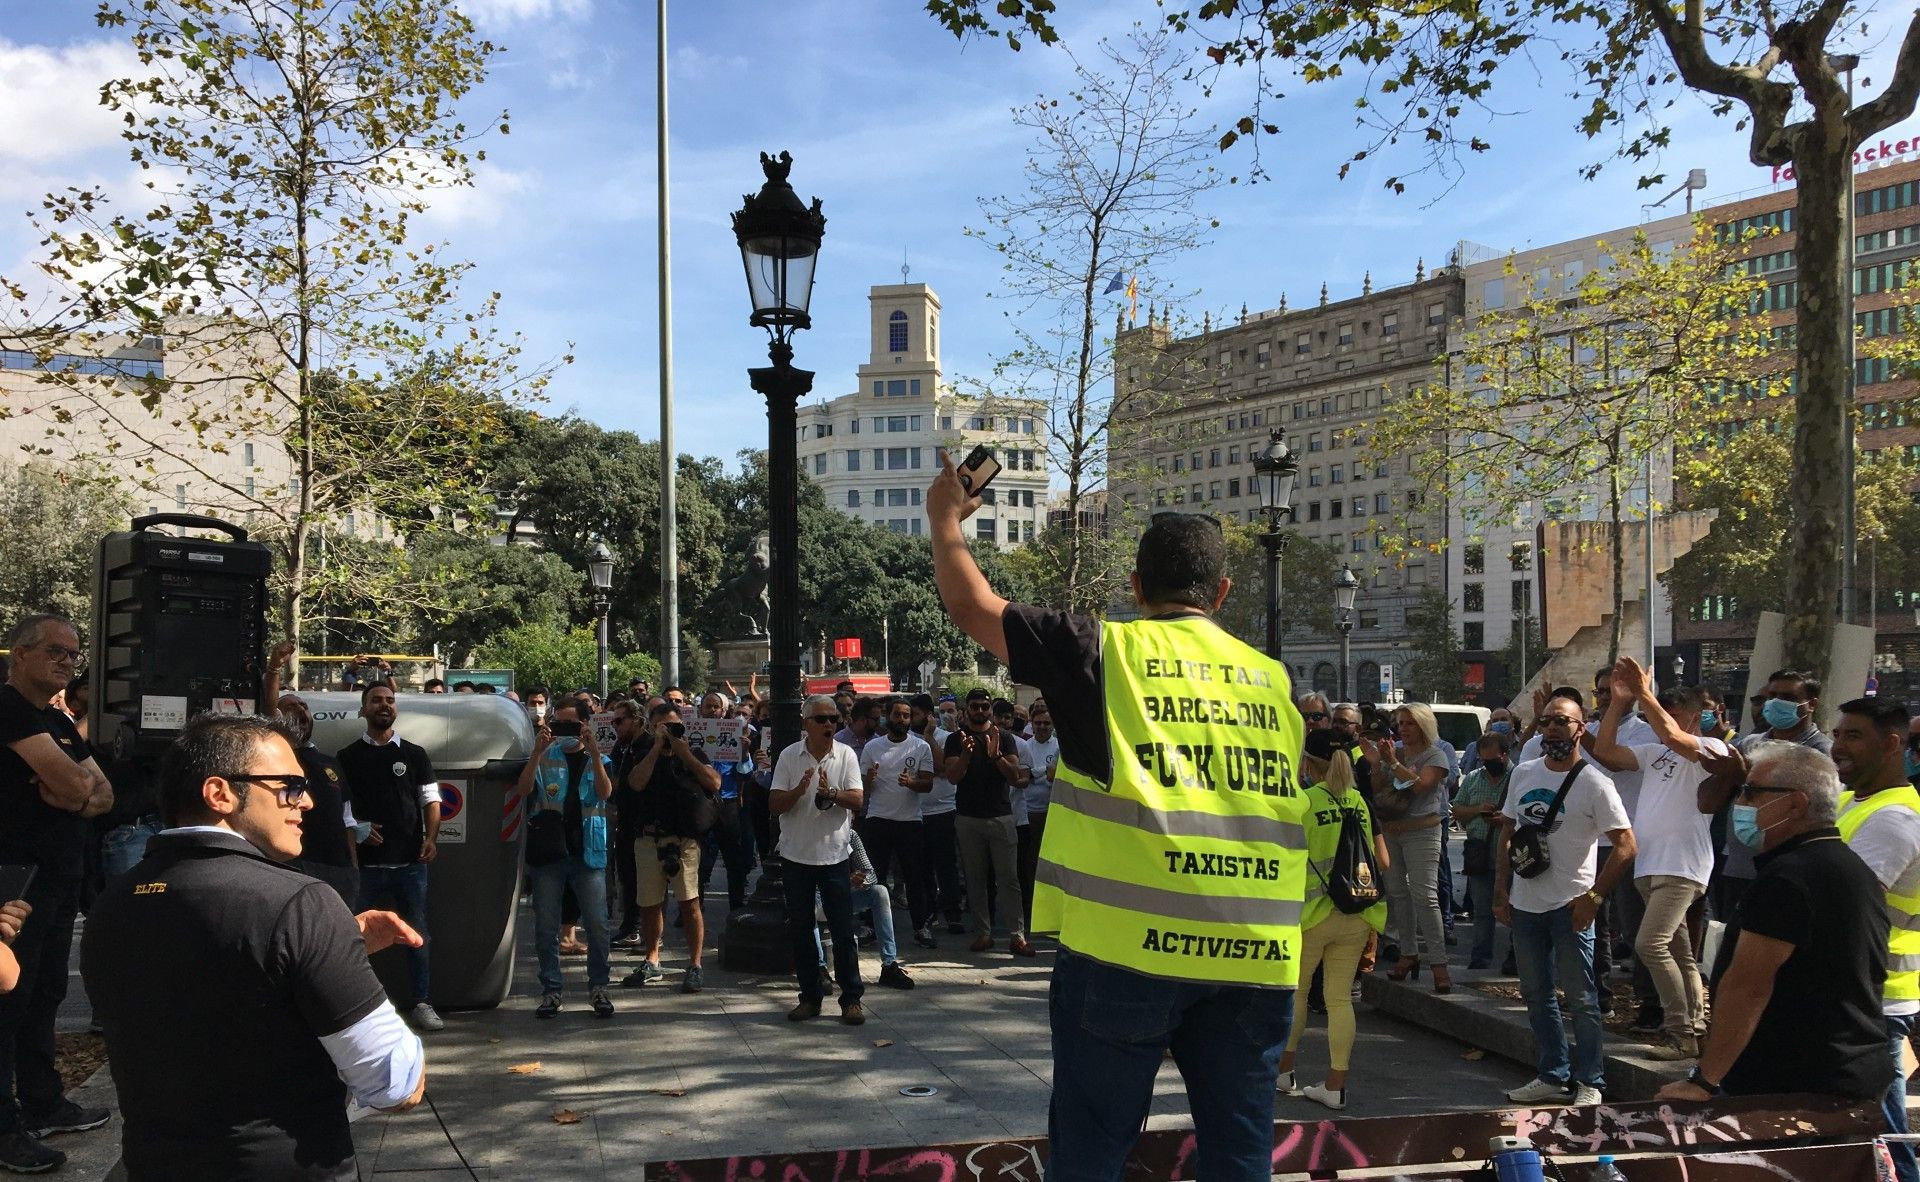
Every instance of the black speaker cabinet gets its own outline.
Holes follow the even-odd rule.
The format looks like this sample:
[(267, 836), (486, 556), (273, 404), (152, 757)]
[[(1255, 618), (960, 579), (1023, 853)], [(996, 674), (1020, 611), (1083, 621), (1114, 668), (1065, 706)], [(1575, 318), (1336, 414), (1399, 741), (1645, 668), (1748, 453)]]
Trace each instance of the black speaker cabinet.
[[(186, 514), (157, 514), (134, 519), (131, 530), (105, 535), (98, 548), (92, 640), (90, 730), (92, 741), (118, 758), (159, 755), (193, 715), (206, 712), (256, 713), (264, 669), (268, 577), (272, 566), (269, 547), (247, 540), (247, 531), (217, 519)], [(157, 525), (224, 532), (230, 540), (187, 538), (155, 531)]]

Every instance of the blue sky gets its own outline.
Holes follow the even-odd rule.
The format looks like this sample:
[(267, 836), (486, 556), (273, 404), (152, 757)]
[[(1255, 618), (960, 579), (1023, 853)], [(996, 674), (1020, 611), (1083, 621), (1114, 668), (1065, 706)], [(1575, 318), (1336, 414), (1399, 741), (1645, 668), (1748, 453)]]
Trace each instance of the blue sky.
[[(1008, 111), (1040, 93), (1063, 94), (1072, 66), (1064, 54), (1031, 44), (1016, 55), (997, 42), (957, 43), (911, 0), (682, 0), (669, 15), (676, 438), (681, 451), (725, 457), (765, 442), (764, 404), (746, 386), (744, 368), (764, 363), (764, 335), (746, 325), (746, 292), (727, 216), (760, 181), (758, 152), (791, 150), (797, 190), (823, 199), (828, 224), (810, 330), (797, 340), (797, 364), (817, 370), (816, 395), (848, 393), (867, 350), (866, 290), (899, 279), (903, 258), (944, 300), (943, 356), (949, 377), (984, 376), (1011, 341), (992, 293), (999, 279), (993, 254), (962, 231), (980, 223), (978, 197), (1018, 191), (1027, 139)], [(532, 356), (576, 355), (548, 390), (552, 407), (655, 438), (658, 424), (653, 4), (647, 0), (474, 0), (466, 6), (489, 37), (507, 46), (473, 109), (508, 108), (513, 133), (490, 140), (475, 190), (441, 196), (427, 228), (477, 265), (472, 290), (503, 292), (503, 323), (527, 334)], [(1642, 221), (1636, 168), (1617, 163), (1588, 183), (1576, 171), (1605, 152), (1579, 135), (1554, 60), (1506, 65), (1496, 101), (1505, 114), (1485, 128), (1496, 148), (1469, 161), (1458, 184), (1418, 176), (1396, 197), (1380, 181), (1417, 163), (1390, 153), (1336, 180), (1337, 165), (1365, 140), (1351, 122), (1353, 89), (1300, 88), (1268, 114), (1283, 134), (1262, 138), (1268, 182), (1218, 187), (1200, 202), (1221, 224), (1204, 247), (1164, 268), (1172, 289), (1198, 291), (1190, 315), (1311, 303), (1325, 281), (1334, 300), (1357, 294), (1367, 270), (1377, 287), (1411, 280), (1417, 257), (1434, 267), (1460, 238), (1507, 249), (1547, 243)], [(125, 47), (94, 26), (92, 0), (0, 0), (0, 203), (0, 275), (23, 275), (35, 242), (19, 214), (50, 188), (99, 181), (127, 193), (131, 171), (111, 120), (94, 109), (99, 83), (127, 65)], [(1664, 171), (1708, 170), (1708, 199), (1766, 187), (1769, 175), (1745, 161), (1745, 136), (1682, 94)], [(1079, 47), (1157, 13), (1145, 0), (1071, 4), (1066, 40)], [(1206, 109), (1220, 122), (1238, 116), (1248, 89), (1229, 75)], [(1219, 159), (1222, 173), (1247, 175), (1252, 158), (1238, 147)], [(1867, 45), (1868, 75), (1886, 47)]]

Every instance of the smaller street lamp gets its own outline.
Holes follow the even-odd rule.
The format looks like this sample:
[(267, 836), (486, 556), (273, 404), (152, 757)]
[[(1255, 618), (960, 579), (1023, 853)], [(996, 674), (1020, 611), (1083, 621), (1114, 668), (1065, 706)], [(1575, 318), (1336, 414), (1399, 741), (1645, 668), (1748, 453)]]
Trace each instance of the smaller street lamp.
[(1267, 556), (1267, 605), (1266, 654), (1277, 661), (1282, 659), (1280, 613), (1282, 557), (1291, 535), (1281, 530), (1282, 523), (1293, 518), (1292, 497), (1298, 474), (1298, 460), (1285, 441), (1285, 429), (1276, 427), (1272, 430), (1268, 446), (1253, 457), (1254, 485), (1261, 507), (1268, 517), (1268, 530), (1260, 537)]
[(1343, 564), (1332, 584), (1337, 626), (1340, 638), (1339, 700), (1343, 702), (1348, 700), (1350, 660), (1350, 636), (1354, 625), (1353, 612), (1360, 583), (1347, 562)]
[(609, 692), (609, 650), (608, 619), (614, 560), (604, 541), (596, 542), (588, 564), (590, 580), (595, 592), (593, 604), (597, 618), (598, 690), (600, 700), (604, 702)]

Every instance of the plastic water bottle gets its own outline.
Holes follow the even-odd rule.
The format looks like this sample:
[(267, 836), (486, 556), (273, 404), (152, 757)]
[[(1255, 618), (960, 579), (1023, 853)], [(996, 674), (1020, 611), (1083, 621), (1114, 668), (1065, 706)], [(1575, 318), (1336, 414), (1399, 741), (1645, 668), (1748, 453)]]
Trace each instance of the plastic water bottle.
[(1615, 1159), (1610, 1155), (1603, 1155), (1598, 1158), (1590, 1175), (1593, 1182), (1626, 1182), (1625, 1176), (1618, 1168), (1615, 1163)]
[(1544, 1177), (1539, 1153), (1528, 1139), (1509, 1136), (1497, 1136), (1490, 1139), (1489, 1152), (1493, 1162), (1497, 1182), (1543, 1182)]

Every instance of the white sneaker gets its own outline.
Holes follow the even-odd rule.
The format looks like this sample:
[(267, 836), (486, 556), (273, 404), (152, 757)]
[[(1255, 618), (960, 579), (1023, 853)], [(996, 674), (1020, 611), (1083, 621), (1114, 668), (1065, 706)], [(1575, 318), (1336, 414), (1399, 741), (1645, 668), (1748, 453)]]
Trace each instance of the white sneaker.
[(414, 1006), (410, 1012), (410, 1019), (413, 1025), (424, 1031), (431, 1032), (442, 1031), (446, 1024), (429, 1002), (422, 1001)]
[(1573, 1106), (1580, 1107), (1598, 1106), (1603, 1103), (1603, 1095), (1598, 1088), (1588, 1085), (1581, 1085), (1576, 1088), (1571, 1102)]
[(1330, 1109), (1343, 1111), (1347, 1106), (1344, 1088), (1337, 1090), (1329, 1089), (1322, 1084), (1307, 1085), (1299, 1094)]
[(1301, 1094), (1294, 1071), (1286, 1071), (1278, 1073), (1276, 1090), (1278, 1094), (1296, 1096)]
[(1568, 1086), (1537, 1078), (1530, 1083), (1506, 1092), (1507, 1099), (1516, 1103), (1540, 1103), (1549, 1101), (1566, 1102)]

